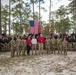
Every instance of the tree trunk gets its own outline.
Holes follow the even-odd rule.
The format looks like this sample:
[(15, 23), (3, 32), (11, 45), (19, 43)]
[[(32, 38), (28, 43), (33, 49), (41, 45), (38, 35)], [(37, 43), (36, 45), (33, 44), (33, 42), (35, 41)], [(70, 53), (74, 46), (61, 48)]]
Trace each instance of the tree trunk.
[(76, 34), (76, 0), (73, 0), (73, 15), (74, 27), (74, 31)]
[(33, 1), (33, 20), (35, 20), (34, 15), (34, 0)]
[(1, 0), (0, 1), (0, 36), (2, 33), (1, 22)]
[(6, 35), (7, 30), (6, 29), (7, 25), (5, 20), (5, 25), (4, 30), (5, 28), (4, 32)]
[(9, 37), (10, 35), (10, 11), (11, 13), (10, 8), (11, 3), (10, 5), (11, 1), (9, 0)]
[(21, 0), (19, 0), (20, 7), (19, 11), (20, 9), (20, 14), (19, 12), (20, 16), (20, 24), (19, 22), (20, 26), (20, 34), (19, 35), (23, 34), (22, 33), (22, 20), (21, 22), (22, 18), (21, 9)]
[(51, 0), (50, 1), (49, 12), (49, 23), (51, 26)]
[(48, 33), (51, 33), (51, 0), (50, 0), (49, 9), (49, 24), (48, 29)]
[(76, 0), (75, 1), (75, 34), (76, 32)]

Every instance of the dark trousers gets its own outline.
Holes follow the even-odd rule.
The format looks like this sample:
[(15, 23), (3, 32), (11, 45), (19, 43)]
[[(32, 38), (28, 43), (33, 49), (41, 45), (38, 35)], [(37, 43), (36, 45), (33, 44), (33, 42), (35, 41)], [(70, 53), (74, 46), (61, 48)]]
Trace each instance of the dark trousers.
[(30, 55), (31, 46), (27, 45), (27, 54)]

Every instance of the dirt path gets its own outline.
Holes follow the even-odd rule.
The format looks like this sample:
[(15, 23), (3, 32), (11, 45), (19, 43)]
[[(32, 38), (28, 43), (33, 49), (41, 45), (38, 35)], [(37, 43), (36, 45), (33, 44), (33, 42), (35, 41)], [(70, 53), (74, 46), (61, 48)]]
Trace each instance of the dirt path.
[(68, 52), (68, 55), (67, 56), (61, 55), (56, 55), (52, 54), (46, 55), (48, 54), (44, 55), (35, 55), (31, 56), (33, 55), (27, 56), (21, 57), (23, 56), (18, 57), (10, 58), (10, 53), (8, 52), (6, 53), (0, 53), (0, 75), (76, 75), (76, 52)]

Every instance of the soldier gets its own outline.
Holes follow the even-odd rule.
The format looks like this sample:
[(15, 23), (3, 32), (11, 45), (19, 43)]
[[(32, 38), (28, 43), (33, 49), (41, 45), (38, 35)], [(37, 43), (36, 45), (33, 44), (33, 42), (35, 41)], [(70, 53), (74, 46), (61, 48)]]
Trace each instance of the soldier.
[(8, 38), (6, 37), (4, 38), (5, 42), (5, 49), (8, 50), (9, 50)]
[(6, 49), (6, 44), (5, 39), (6, 38), (2, 37), (3, 44), (2, 51), (5, 51)]
[(72, 42), (72, 36), (69, 36), (68, 39), (68, 46), (69, 50), (72, 50), (72, 46), (73, 42), (72, 44), (73, 40)]
[(61, 40), (60, 36), (58, 36), (57, 41), (57, 46), (58, 54), (59, 54), (60, 49), (62, 52), (62, 38)]
[(12, 37), (8, 37), (7, 40), (8, 46), (8, 50), (11, 50), (11, 45), (10, 41), (12, 40)]
[(31, 40), (32, 44), (32, 56), (35, 49), (35, 54), (37, 54), (37, 40), (34, 35)]
[(51, 53), (50, 52), (50, 45), (51, 41), (49, 37), (46, 37), (45, 43), (45, 47), (47, 51), (47, 54)]
[(16, 55), (19, 56), (20, 54), (19, 55), (20, 49), (20, 36), (18, 36), (17, 39), (17, 46)]
[[(64, 36), (62, 43), (62, 48), (64, 52), (64, 55), (67, 55), (67, 47), (68, 43), (65, 37)], [(61, 53), (62, 55), (62, 51), (61, 49)]]
[(0, 34), (0, 52), (2, 49), (3, 46), (4, 48), (4, 43), (2, 39), (2, 36)]
[(21, 38), (19, 35), (17, 41), (17, 47), (18, 45), (17, 50), (17, 57), (19, 55), (20, 57), (22, 50), (22, 44), (23, 46)]
[(20, 44), (22, 51), (22, 55), (25, 55), (25, 51), (26, 41), (25, 40), (21, 38), (21, 43), (20, 41), (21, 46)]
[(52, 50), (51, 53), (53, 53), (54, 52), (55, 54), (55, 48), (56, 44), (56, 40), (54, 36), (52, 36), (51, 43)]
[(76, 37), (74, 35), (73, 37), (73, 45), (75, 51), (76, 49)]
[(16, 39), (15, 41), (13, 36), (11, 42), (10, 40), (11, 46), (11, 57), (14, 57), (15, 56), (15, 52), (17, 49), (17, 45), (16, 47), (17, 43), (16, 45)]

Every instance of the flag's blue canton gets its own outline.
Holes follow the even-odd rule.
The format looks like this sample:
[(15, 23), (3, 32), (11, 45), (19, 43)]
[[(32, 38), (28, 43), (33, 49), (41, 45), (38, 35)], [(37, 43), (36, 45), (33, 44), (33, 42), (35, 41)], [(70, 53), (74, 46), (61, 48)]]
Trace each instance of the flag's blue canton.
[(42, 26), (42, 21), (40, 21), (40, 22)]
[(30, 22), (30, 26), (34, 27), (32, 26), (34, 26), (34, 21), (32, 19)]

